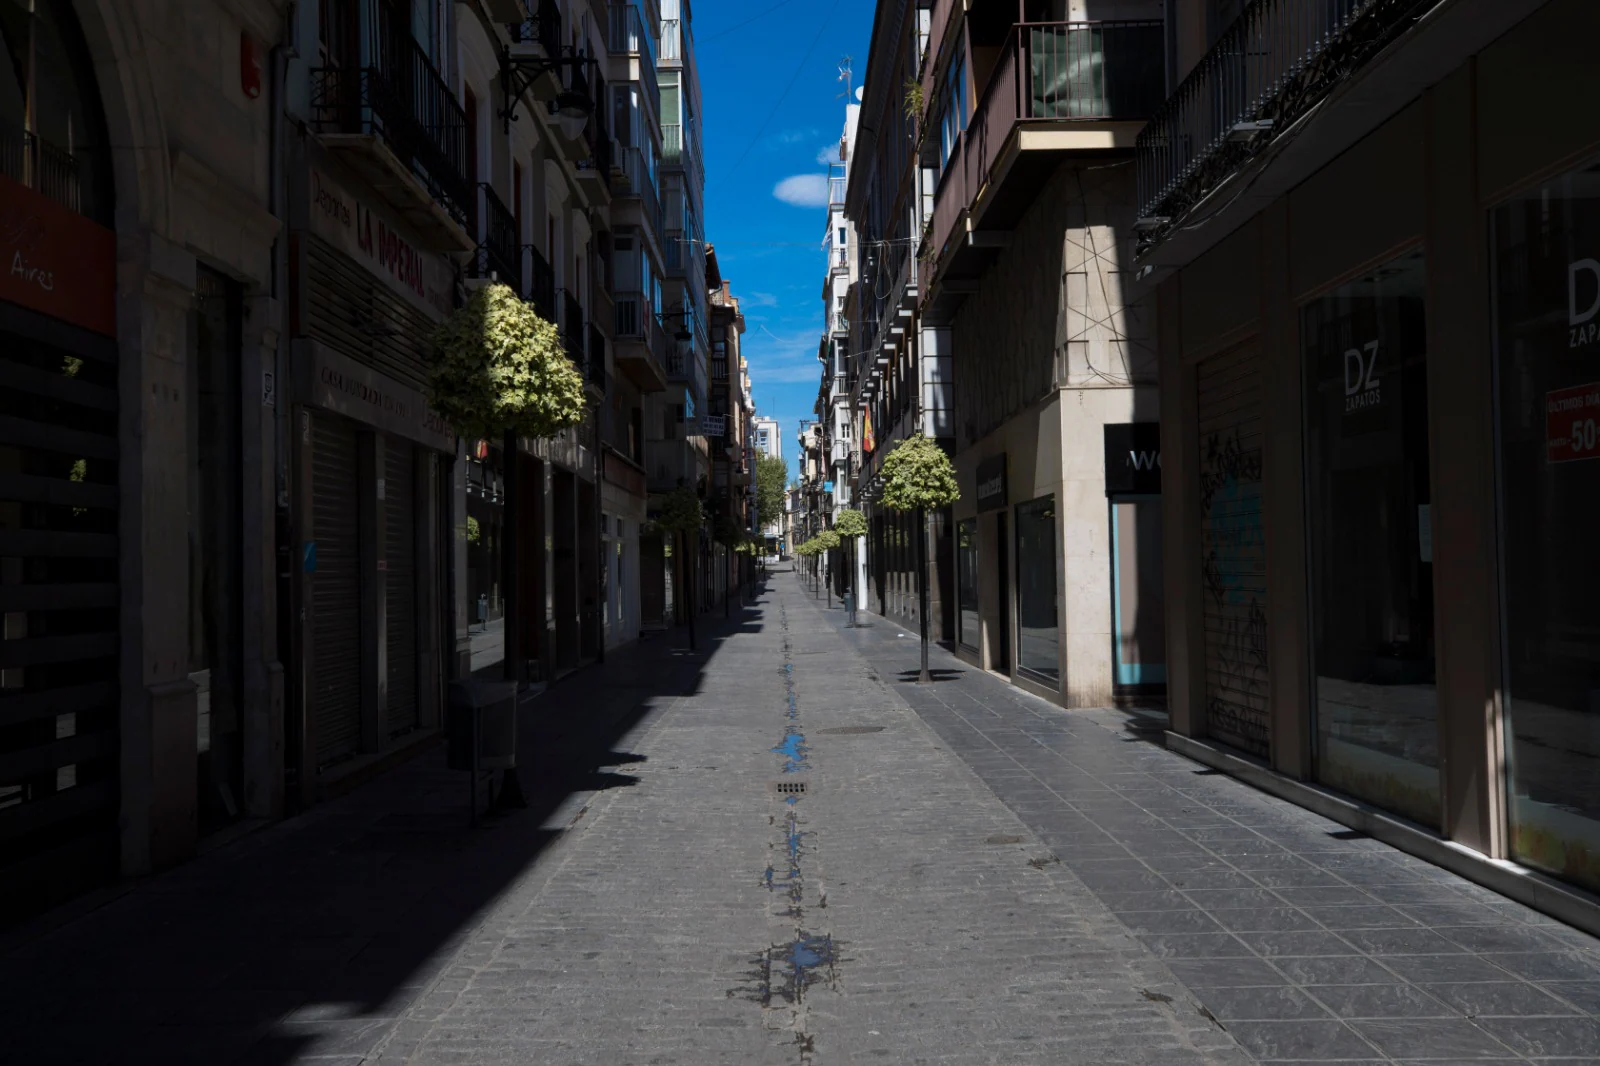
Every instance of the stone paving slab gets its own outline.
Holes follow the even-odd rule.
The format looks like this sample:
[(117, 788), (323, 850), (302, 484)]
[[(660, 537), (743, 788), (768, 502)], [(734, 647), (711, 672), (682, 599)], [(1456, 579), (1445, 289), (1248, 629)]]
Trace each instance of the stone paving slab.
[[(1422, 1063), (1541, 1063), (1600, 1066), (1600, 941), (1436, 867), (1163, 749), (1127, 714), (1109, 711), (1065, 712), (935, 648), (931, 660), (944, 680), (928, 686), (892, 682), (946, 745), (1060, 857), (1063, 874), (1085, 887), (1120, 920), (1128, 937), (1158, 957), (1239, 1043), (1261, 1062)], [(844, 636), (883, 679), (899, 679), (917, 668), (918, 643), (896, 625), (873, 615), (867, 628), (842, 629), (843, 615), (812, 606), (813, 613)]]
[[(647, 759), (631, 768), (642, 784), (599, 797), (538, 889), (501, 907), (375, 1057), (379, 1063), (855, 1063), (1243, 1064), (1249, 1061), (1231, 1037), (1197, 1009), (1163, 963), (1126, 936), (1114, 916), (1049, 859), (1047, 849), (787, 585), (778, 582), (744, 632), (719, 647), (695, 687), (626, 743)], [(774, 790), (803, 781), (804, 794)]]

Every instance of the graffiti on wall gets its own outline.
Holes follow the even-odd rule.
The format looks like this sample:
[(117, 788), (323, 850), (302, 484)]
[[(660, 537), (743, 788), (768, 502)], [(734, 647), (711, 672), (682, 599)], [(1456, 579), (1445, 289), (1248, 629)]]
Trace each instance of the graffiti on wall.
[(1259, 447), (1244, 448), (1238, 426), (1207, 436), (1202, 447), (1200, 464), (1207, 665), (1207, 724), (1210, 735), (1255, 754), (1267, 754), (1269, 738), (1267, 711), (1268, 673), (1265, 536), (1262, 521), (1262, 457)]

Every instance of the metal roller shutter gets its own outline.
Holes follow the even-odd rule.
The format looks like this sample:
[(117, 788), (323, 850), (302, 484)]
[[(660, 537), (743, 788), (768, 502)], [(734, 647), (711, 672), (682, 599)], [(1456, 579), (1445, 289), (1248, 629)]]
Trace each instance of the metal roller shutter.
[(40, 326), (37, 333), (58, 335), (63, 347), (24, 333), (0, 333), (0, 927), (116, 875), (118, 862), (119, 550), (118, 352), (112, 341)]
[(359, 745), (361, 713), (361, 641), (358, 430), (353, 423), (319, 413), (313, 417), (312, 515), (316, 557), (311, 596), (314, 614), (313, 691), (316, 732), (316, 760), (320, 768), (354, 753)]
[(385, 470), (385, 579), (387, 675), (387, 720), (389, 735), (394, 736), (415, 728), (418, 722), (416, 566), (415, 448), (409, 442), (387, 437), (384, 442)]
[(1204, 601), (1207, 730), (1212, 737), (1256, 755), (1269, 753), (1266, 563), (1262, 505), (1262, 437), (1260, 358), (1255, 348), (1241, 348), (1202, 362), (1197, 369), (1197, 394)]

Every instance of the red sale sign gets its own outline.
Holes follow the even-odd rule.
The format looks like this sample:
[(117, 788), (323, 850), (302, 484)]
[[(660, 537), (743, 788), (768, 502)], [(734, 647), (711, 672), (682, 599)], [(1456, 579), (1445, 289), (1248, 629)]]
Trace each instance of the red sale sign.
[(1592, 383), (1548, 393), (1546, 402), (1547, 416), (1547, 462), (1554, 463), (1600, 458), (1600, 435), (1597, 431), (1597, 424), (1600, 420), (1600, 383)]

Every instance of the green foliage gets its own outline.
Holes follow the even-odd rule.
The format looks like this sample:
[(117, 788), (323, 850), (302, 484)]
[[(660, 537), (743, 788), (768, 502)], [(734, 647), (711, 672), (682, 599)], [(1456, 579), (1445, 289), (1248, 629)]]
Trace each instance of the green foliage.
[(667, 494), (663, 502), (661, 513), (656, 523), (661, 529), (674, 533), (689, 533), (698, 530), (704, 522), (704, 516), (701, 503), (694, 491), (686, 486), (679, 486)]
[(904, 98), (903, 102), (904, 114), (907, 119), (914, 121), (918, 120), (924, 111), (925, 99), (925, 91), (920, 81), (915, 78), (908, 76), (904, 84)]
[(806, 557), (810, 557), (818, 554), (819, 550), (814, 537), (801, 543), (794, 548), (794, 554)]
[(466, 536), (469, 544), (477, 544), (480, 542), (481, 534), (480, 524), (475, 517), (468, 516), (466, 522)]
[(542, 439), (581, 422), (587, 410), (583, 376), (566, 352), (556, 327), (543, 319), (507, 285), (493, 284), (475, 290), (468, 302), (437, 326), (431, 336), (432, 360), (429, 368), (428, 399), (433, 408), (450, 423), (458, 435), (469, 438), (497, 438), (507, 433)]
[(885, 506), (898, 511), (926, 511), (946, 506), (959, 499), (959, 490), (954, 469), (942, 448), (931, 438), (915, 435), (902, 440), (884, 459), (881, 470), (884, 485), (882, 499)]
[(866, 535), (868, 531), (868, 523), (862, 512), (855, 509), (846, 508), (838, 511), (835, 516), (834, 529), (841, 537), (851, 538)]
[(814, 539), (821, 551), (838, 549), (842, 541), (837, 532), (831, 529), (824, 529)]
[(758, 522), (763, 527), (773, 525), (782, 519), (788, 472), (787, 464), (780, 458), (763, 455), (757, 461), (757, 490)]

